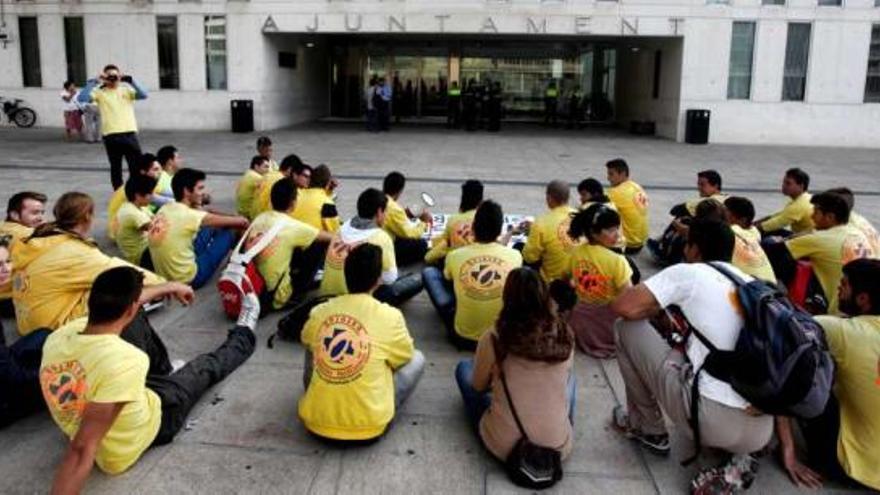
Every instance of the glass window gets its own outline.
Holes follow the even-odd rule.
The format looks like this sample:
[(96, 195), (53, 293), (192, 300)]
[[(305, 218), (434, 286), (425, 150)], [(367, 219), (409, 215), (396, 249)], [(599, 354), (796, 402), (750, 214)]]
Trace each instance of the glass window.
[(67, 67), (67, 79), (73, 81), (76, 85), (81, 86), (85, 84), (86, 80), (85, 43), (82, 17), (64, 17), (65, 50)]
[(23, 86), (28, 87), (38, 87), (42, 86), (41, 76), (39, 40), (37, 21), (37, 17), (19, 17), (19, 32), (23, 81)]
[(762, 5), (773, 5), (784, 6), (785, 4), (785, 0), (762, 0)]
[(818, 0), (818, 5), (821, 6), (842, 6), (842, 0)]
[(871, 35), (870, 50), (868, 60), (867, 75), (865, 93), (865, 102), (880, 102), (880, 24), (874, 24), (872, 30)]
[(206, 67), (207, 88), (224, 90), (227, 89), (227, 77), (226, 28), (226, 21), (225, 16), (205, 16)]
[(809, 23), (788, 23), (787, 38), (784, 71), (782, 100), (787, 101), (803, 101), (805, 96), (805, 90), (807, 77), (811, 27)]
[(157, 16), (158, 59), (159, 61), (159, 85), (160, 89), (179, 89), (179, 84), (178, 35), (177, 16)]
[(743, 22), (737, 21), (733, 23), (729, 67), (728, 88), (727, 93), (728, 99), (749, 99), (752, 75), (753, 54), (755, 33), (755, 22)]

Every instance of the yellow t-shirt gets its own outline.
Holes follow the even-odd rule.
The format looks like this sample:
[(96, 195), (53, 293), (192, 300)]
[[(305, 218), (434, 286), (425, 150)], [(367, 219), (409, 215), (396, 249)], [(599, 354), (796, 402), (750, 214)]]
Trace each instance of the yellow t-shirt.
[(148, 237), (151, 256), (155, 268), (158, 274), (170, 280), (179, 282), (188, 283), (194, 279), (197, 273), (197, 268), (193, 243), (207, 212), (194, 209), (182, 203), (175, 202), (164, 205), (155, 216)]
[(625, 257), (601, 245), (583, 244), (574, 248), (571, 254), (569, 271), (577, 294), (580, 301), (597, 305), (605, 305), (611, 303), (623, 290), (631, 284), (632, 269)]
[(126, 201), (119, 209), (116, 216), (118, 228), (116, 242), (125, 260), (138, 265), (144, 252), (148, 247), (148, 238), (147, 233), (143, 228), (151, 222), (153, 215), (148, 206), (140, 208), (133, 203)]
[(264, 175), (255, 188), (250, 212), (253, 217), (257, 216), (261, 213), (268, 211), (272, 211), (271, 200), (271, 190), (275, 183), (286, 177), (278, 171), (271, 171)]
[(382, 249), (382, 273), (388, 273), (396, 270), (396, 260), (393, 242), (387, 232), (380, 229), (375, 230), (363, 240), (355, 242), (347, 242), (343, 239), (341, 231), (335, 234), (327, 250), (324, 267), (324, 273), (319, 292), (323, 295), (339, 295), (348, 293), (344, 272), (344, 263), (350, 251), (364, 242), (370, 243)]
[(322, 437), (343, 440), (361, 440), (375, 438), (383, 433), (395, 413), (395, 390), (392, 371), (406, 364), (413, 356), (414, 346), (403, 316), (399, 310), (376, 300), (369, 294), (342, 295), (313, 309), (301, 335), (302, 344), (313, 353), (313, 370), (309, 386), (299, 401), (298, 413), (306, 428)]
[(236, 207), (239, 214), (249, 219), (256, 217), (251, 213), (255, 195), (258, 191), (263, 176), (254, 170), (249, 168), (242, 176), (236, 187)]
[(816, 320), (824, 329), (829, 348), (836, 365), (834, 391), (840, 407), (840, 428), (837, 450), (838, 459), (845, 472), (852, 478), (876, 490), (880, 490), (880, 419), (877, 413), (880, 408), (880, 317), (873, 314), (851, 318), (841, 318), (830, 316), (817, 316)]
[(814, 227), (812, 219), (813, 206), (811, 202), (811, 193), (804, 192), (795, 199), (789, 199), (787, 203), (782, 210), (774, 214), (769, 218), (760, 224), (760, 228), (765, 232), (770, 232), (782, 229), (789, 228), (794, 234), (798, 234), (812, 231)]
[(861, 231), (871, 245), (875, 257), (876, 256), (880, 256), (880, 235), (871, 223), (861, 215), (853, 211), (850, 215), (850, 219), (849, 224)]
[(522, 265), (522, 256), (518, 251), (496, 243), (475, 243), (455, 250), (447, 256), (444, 272), (445, 278), (453, 281), (454, 291), (456, 298), (456, 311), (454, 323), (456, 333), (462, 337), (476, 341), (484, 333), (492, 329), (503, 306), (502, 294), (508, 273)]
[(522, 258), (525, 263), (534, 263), (541, 262), (540, 273), (543, 279), (547, 282), (563, 277), (569, 267), (569, 259), (571, 251), (578, 242), (569, 237), (568, 232), (571, 222), (571, 215), (576, 211), (568, 206), (561, 206), (553, 209), (535, 220), (530, 229), (527, 241), (522, 251)]
[(137, 132), (137, 126), (134, 111), (135, 89), (125, 84), (120, 84), (115, 88), (95, 88), (91, 94), (91, 100), (98, 106), (101, 118), (101, 132), (103, 136), (120, 133)]
[(114, 191), (108, 203), (107, 211), (108, 225), (108, 236), (111, 240), (115, 240), (119, 229), (117, 214), (122, 205), (128, 200), (125, 194), (124, 186), (121, 186)]
[(311, 226), (290, 218), (287, 214), (276, 211), (262, 213), (254, 219), (246, 245), (247, 250), (277, 223), (284, 225), (270, 244), (258, 254), (255, 260), (258, 270), (265, 280), (267, 290), (275, 290), (273, 305), (276, 309), (280, 308), (288, 302), (293, 294), (290, 275), (290, 264), (294, 249), (306, 248), (312, 244), (320, 231)]
[(88, 296), (95, 278), (108, 269), (120, 266), (131, 266), (145, 273), (144, 285), (154, 285), (164, 282), (162, 278), (135, 266), (121, 259), (107, 256), (92, 242), (82, 240), (69, 234), (61, 234), (45, 237), (31, 238), (26, 242), (17, 242), (12, 254), (13, 268), (13, 300), (15, 305), (18, 331), (23, 336), (39, 328), (56, 329), (70, 321), (88, 314)]
[(647, 196), (642, 187), (631, 180), (627, 180), (619, 185), (609, 188), (606, 193), (616, 207), (621, 217), (622, 230), (626, 240), (628, 248), (638, 248), (643, 246), (649, 235), (648, 207), (649, 203)]
[(698, 206), (703, 202), (709, 200), (714, 200), (720, 204), (723, 205), (725, 201), (728, 197), (726, 194), (718, 193), (708, 197), (702, 197), (686, 202), (685, 205), (688, 211), (691, 216), (696, 216), (696, 211)]
[(753, 226), (746, 230), (739, 225), (731, 224), (731, 229), (735, 236), (735, 247), (733, 255), (732, 264), (745, 273), (759, 279), (774, 283), (778, 282), (777, 281), (773, 268), (768, 258), (761, 245), (761, 235), (757, 228)]
[(44, 398), (54, 421), (69, 438), (73, 439), (78, 432), (87, 403), (125, 403), (115, 421), (100, 442), (96, 455), (96, 462), (100, 469), (111, 474), (118, 474), (128, 469), (154, 441), (161, 423), (161, 401), (157, 394), (146, 387), (146, 378), (149, 367), (149, 358), (144, 352), (115, 335), (83, 335), (88, 318), (80, 318), (69, 323), (49, 336), (44, 345), (40, 373), (40, 382)]
[[(29, 237), (33, 231), (33, 229), (12, 221), (5, 221), (0, 224), (0, 235), (11, 235), (11, 241), (9, 246), (10, 254), (14, 248), (17, 241)], [(12, 296), (12, 279), (11, 278), (6, 283), (0, 284), (0, 300), (10, 299)]]
[[(626, 237), (622, 229), (618, 229), (619, 233), (617, 242), (613, 248), (624, 250), (627, 246), (626, 241)], [(589, 202), (582, 203), (579, 208), (582, 211), (587, 209), (596, 202), (587, 201)], [(603, 204), (619, 214), (619, 211), (616, 206), (612, 201), (607, 203), (601, 203)]]
[(813, 270), (821, 286), (829, 303), (828, 314), (838, 314), (838, 289), (842, 276), (842, 267), (847, 263), (853, 260), (863, 258), (873, 258), (874, 254), (868, 241), (860, 231), (848, 225), (840, 225), (830, 229), (822, 230), (792, 238), (785, 243), (794, 259), (808, 258), (812, 264)]
[(166, 196), (173, 197), (173, 192), (171, 184), (173, 176), (164, 170), (162, 170), (158, 178), (156, 187), (154, 190), (154, 194), (160, 194)]
[(443, 233), (432, 240), (430, 249), (426, 254), (424, 261), (429, 264), (436, 263), (445, 258), (449, 252), (460, 247), (473, 243), (473, 234), (472, 227), (473, 219), (476, 211), (475, 209), (453, 215), (448, 219), (445, 227)]
[(390, 234), (393, 239), (399, 238), (410, 239), (419, 239), (425, 232), (427, 228), (427, 224), (419, 220), (415, 221), (411, 221), (408, 217), (404, 209), (390, 196), (386, 195), (388, 200), (385, 213), (386, 217), (383, 226), (384, 230)]
[(340, 221), (336, 207), (332, 199), (323, 188), (319, 188), (299, 189), (294, 210), (291, 214), (293, 218), (310, 225), (317, 229), (332, 233), (338, 231), (340, 227)]

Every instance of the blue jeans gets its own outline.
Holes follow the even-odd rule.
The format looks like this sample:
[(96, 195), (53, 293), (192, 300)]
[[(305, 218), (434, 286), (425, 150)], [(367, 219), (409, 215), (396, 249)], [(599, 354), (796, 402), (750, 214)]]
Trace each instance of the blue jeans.
[(39, 329), (19, 339), (11, 346), (0, 345), (0, 427), (5, 426), (21, 418), (45, 407), (39, 380), (39, 371), (42, 355), (42, 347), (50, 332), (46, 329)]
[(209, 281), (234, 245), (235, 241), (235, 235), (232, 231), (207, 227), (201, 227), (194, 241), (194, 250), (196, 258), (197, 272), (190, 284), (195, 290), (202, 287)]
[(444, 278), (443, 272), (439, 268), (433, 267), (425, 267), (422, 272), (422, 276), (423, 284), (433, 304), (437, 310), (448, 330), (454, 333), (454, 321), (456, 310), (456, 301), (452, 284)]
[[(482, 392), (476, 390), (473, 386), (474, 359), (466, 359), (459, 362), (455, 371), (455, 378), (461, 394), (469, 421), (475, 430), (478, 430), (480, 419), (491, 404), (492, 398), (490, 390)], [(566, 383), (566, 393), (569, 403), (569, 422), (574, 426), (574, 420), (576, 401), (576, 379), (573, 369)]]

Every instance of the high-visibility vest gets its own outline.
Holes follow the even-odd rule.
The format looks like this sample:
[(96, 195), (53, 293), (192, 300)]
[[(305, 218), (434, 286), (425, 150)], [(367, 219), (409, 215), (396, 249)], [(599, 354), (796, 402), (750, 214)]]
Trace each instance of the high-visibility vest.
[(547, 98), (557, 98), (558, 96), (558, 89), (554, 87), (548, 87), (545, 94)]
[(448, 90), (448, 96), (453, 96), (457, 97), (461, 96), (461, 90), (458, 88), (452, 88)]

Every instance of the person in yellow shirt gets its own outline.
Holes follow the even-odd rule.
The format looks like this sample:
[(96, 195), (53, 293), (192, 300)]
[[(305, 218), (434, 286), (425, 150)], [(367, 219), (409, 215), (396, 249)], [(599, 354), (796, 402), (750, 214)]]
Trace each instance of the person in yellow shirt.
[[(90, 316), (70, 322), (50, 335), (44, 346), (40, 370), (40, 382), (44, 398), (55, 423), (70, 440), (54, 477), (52, 493), (81, 493), (95, 463), (104, 473), (117, 474), (127, 471), (149, 447), (169, 444), (186, 423), (186, 417), (204, 393), (246, 361), (253, 352), (256, 340), (254, 333), (259, 312), (259, 301), (253, 292), (243, 299), (243, 309), (236, 326), (230, 330), (225, 341), (214, 351), (197, 357), (172, 374), (154, 374), (150, 371), (154, 364), (143, 350), (125, 340), (123, 334), (138, 317), (142, 304), (157, 297), (173, 296), (186, 305), (193, 300), (193, 289), (180, 283), (170, 283), (152, 289), (143, 287), (143, 275), (132, 268), (118, 267), (103, 272), (96, 278), (88, 302)], [(159, 339), (151, 331), (149, 337)]]
[(849, 225), (861, 231), (868, 240), (875, 256), (880, 256), (880, 234), (866, 218), (854, 211), (855, 201), (854, 192), (846, 187), (829, 189), (828, 192), (839, 194), (845, 199), (851, 210), (850, 215)]
[(810, 176), (804, 171), (799, 168), (792, 168), (786, 171), (781, 188), (782, 193), (789, 198), (788, 203), (780, 211), (756, 221), (756, 226), (761, 232), (764, 237), (787, 237), (812, 231), (814, 227), (812, 219), (813, 206), (811, 202), (811, 195), (807, 192), (810, 184)]
[(859, 259), (851, 262), (843, 267), (843, 276), (838, 290), (840, 307), (850, 317), (817, 316), (816, 321), (823, 327), (829, 351), (836, 364), (833, 393), (823, 414), (816, 418), (799, 420), (809, 462), (809, 468), (798, 460), (788, 418), (777, 418), (777, 428), (782, 447), (783, 464), (792, 480), (799, 486), (818, 489), (822, 487), (822, 478), (857, 485), (880, 491), (880, 417), (876, 414), (880, 404), (880, 303), (880, 260)]
[[(874, 254), (868, 241), (859, 230), (848, 225), (850, 211), (846, 200), (838, 194), (824, 192), (811, 197), (813, 206), (812, 221), (816, 230), (812, 233), (800, 235), (783, 242), (765, 243), (765, 248), (778, 279), (788, 285), (793, 279), (796, 266), (795, 260), (806, 259), (810, 261), (815, 278), (818, 282), (818, 286), (809, 291), (816, 295), (821, 295), (827, 303), (827, 314), (838, 315), (837, 289), (842, 275), (842, 267), (850, 261), (861, 258), (873, 258)], [(818, 312), (825, 313), (819, 304)]]
[(569, 184), (563, 181), (553, 180), (546, 187), (545, 201), (550, 211), (539, 217), (530, 225), (526, 225), (528, 232), (528, 238), (522, 250), (523, 261), (527, 264), (537, 268), (546, 283), (561, 278), (568, 269), (570, 253), (577, 243), (569, 235), (569, 227), (575, 210), (569, 206)]
[(262, 213), (254, 219), (246, 245), (247, 249), (280, 222), (283, 226), (269, 245), (258, 254), (255, 260), (257, 268), (266, 283), (273, 309), (279, 309), (300, 299), (306, 293), (323, 261), (326, 248), (332, 237), (329, 233), (317, 229), (289, 217), (289, 213), (295, 206), (297, 195), (297, 189), (291, 181), (285, 180), (276, 183), (272, 189), (272, 197), (273, 211)]
[[(599, 181), (592, 177), (582, 180), (577, 186), (580, 202), (578, 209), (583, 210), (596, 203), (604, 204), (613, 210), (617, 212), (617, 208), (606, 194), (604, 189)], [(613, 248), (617, 253), (624, 254), (626, 247), (626, 240), (621, 228), (618, 231), (618, 239), (617, 243)]]
[(152, 225), (153, 215), (149, 207), (156, 180), (148, 177), (135, 175), (128, 179), (124, 188), (128, 199), (119, 209), (116, 220), (119, 227), (116, 239), (116, 243), (125, 260), (152, 271), (153, 267), (148, 248), (148, 233)]
[(154, 193), (153, 200), (153, 205), (157, 209), (168, 202), (174, 201), (174, 195), (171, 186), (171, 182), (174, 175), (183, 165), (184, 160), (179, 151), (174, 145), (166, 145), (159, 149), (156, 154), (157, 159), (162, 167)]
[[(472, 223), (476, 209), (483, 200), (483, 184), (477, 180), (467, 180), (461, 187), (462, 191), (459, 212), (448, 219), (442, 234), (431, 240), (431, 246), (424, 259), (426, 264), (442, 266), (445, 261), (445, 256), (453, 250), (473, 242)], [(442, 278), (442, 270), (437, 270), (436, 275)]]
[(101, 74), (95, 79), (90, 79), (78, 95), (77, 100), (82, 104), (94, 103), (98, 106), (101, 117), (101, 132), (111, 167), (111, 185), (115, 191), (123, 185), (122, 164), (123, 156), (126, 161), (131, 175), (142, 152), (137, 137), (137, 127), (133, 102), (147, 98), (147, 92), (130, 76), (124, 76), (116, 65), (110, 64), (105, 66)]
[(502, 293), (507, 276), (511, 270), (522, 266), (521, 252), (498, 243), (503, 224), (503, 212), (501, 206), (493, 201), (484, 201), (477, 210), (473, 223), (474, 243), (460, 248), (448, 255), (443, 273), (445, 281), (429, 285), (427, 290), (431, 300), (444, 322), (450, 341), (459, 349), (474, 350), (478, 341), (483, 334), (493, 328), (502, 306)]
[(287, 178), (292, 179), (297, 188), (301, 190), (308, 188), (310, 184), (312, 171), (312, 167), (302, 162), (297, 155), (292, 154), (286, 156), (282, 161), (277, 171), (270, 170), (261, 180), (255, 190), (253, 203), (251, 207), (251, 213), (255, 217), (261, 213), (268, 211), (272, 211), (271, 202), (271, 190), (275, 183), (283, 178)]
[[(29, 237), (32, 233), (34, 228), (44, 223), (45, 205), (47, 198), (44, 194), (30, 191), (22, 191), (11, 196), (7, 204), (7, 215), (5, 221), (0, 224), (0, 236), (8, 236), (8, 248), (10, 256), (16, 241)], [(8, 277), (0, 283), (0, 316), (7, 318), (15, 318), (15, 313), (12, 298), (12, 278)]]
[(205, 285), (212, 277), (234, 245), (236, 237), (235, 230), (241, 231), (247, 228), (249, 222), (244, 217), (208, 212), (202, 209), (204, 196), (208, 193), (205, 184), (206, 174), (199, 170), (184, 167), (176, 173), (172, 181), (176, 202), (165, 204), (156, 214), (148, 235), (150, 256), (158, 274), (170, 280), (186, 283), (197, 289)]
[(279, 171), (279, 164), (273, 159), (273, 143), (269, 137), (265, 136), (260, 136), (256, 142), (257, 155), (263, 158), (268, 162), (269, 170), (274, 171)]
[(604, 204), (594, 204), (585, 210), (579, 211), (571, 221), (569, 232), (570, 238), (587, 241), (576, 246), (572, 251), (566, 273), (577, 295), (578, 302), (569, 315), (568, 322), (574, 332), (578, 346), (584, 352), (594, 357), (604, 359), (616, 357), (614, 326), (617, 316), (608, 305), (626, 289), (632, 285), (633, 271), (625, 255), (617, 253), (612, 250), (616, 244), (621, 223), (619, 214)]
[(308, 188), (299, 191), (297, 204), (290, 217), (310, 225), (318, 229), (333, 233), (337, 232), (340, 227), (340, 221), (338, 213), (332, 194), (337, 184), (328, 166), (322, 164), (312, 169)]
[(407, 266), (423, 260), (428, 250), (428, 245), (423, 235), (430, 230), (429, 226), (432, 219), (431, 213), (425, 209), (417, 218), (407, 209), (398, 204), (406, 183), (405, 177), (399, 172), (388, 173), (383, 181), (383, 191), (388, 198), (388, 205), (386, 213), (386, 219), (383, 227), (391, 236), (394, 241), (398, 266)]
[[(116, 190), (111, 197), (108, 203), (107, 212), (108, 223), (107, 234), (111, 240), (115, 240), (118, 233), (119, 227), (117, 219), (117, 214), (120, 208), (126, 201), (126, 192), (124, 186)], [(130, 177), (139, 175), (146, 176), (157, 181), (162, 171), (161, 166), (154, 155), (148, 153), (141, 156), (135, 167), (133, 173)]]
[(755, 214), (755, 210), (751, 201), (743, 197), (731, 196), (726, 199), (724, 203), (726, 219), (735, 235), (735, 245), (733, 257), (731, 263), (745, 273), (759, 279), (775, 284), (777, 280), (769, 259), (763, 249), (761, 243), (761, 235), (757, 228), (752, 224)]
[(301, 340), (306, 350), (303, 380), (305, 391), (298, 403), (298, 414), (306, 429), (321, 438), (354, 443), (377, 440), (385, 433), (402, 405), (414, 390), (423, 373), (425, 360), (421, 352), (415, 349), (403, 315), (399, 310), (376, 300), (371, 294), (381, 283), (383, 256), (381, 248), (365, 242), (354, 248), (345, 260), (344, 272), (349, 294), (339, 296), (313, 309), (301, 335)]
[[(13, 299), (16, 310), (17, 329), (24, 336), (40, 328), (56, 329), (72, 320), (86, 315), (88, 311), (86, 304), (89, 292), (96, 277), (105, 270), (117, 266), (134, 266), (124, 260), (105, 255), (89, 237), (94, 219), (94, 202), (87, 194), (70, 191), (59, 198), (53, 209), (55, 221), (37, 227), (31, 236), (18, 242), (12, 252), (13, 272)], [(156, 285), (162, 283), (164, 279), (144, 270), (147, 285)]]
[(361, 193), (357, 202), (357, 216), (347, 221), (333, 237), (328, 248), (324, 266), (324, 275), (319, 289), (322, 296), (332, 296), (349, 293), (345, 283), (344, 268), (346, 258), (351, 251), (360, 244), (369, 243), (382, 249), (382, 285), (372, 294), (379, 300), (397, 307), (422, 291), (422, 281), (415, 273), (400, 277), (395, 259), (394, 246), (389, 235), (382, 228), (386, 218), (387, 197), (380, 191), (374, 188), (369, 188)]
[(268, 160), (262, 156), (256, 155), (251, 160), (249, 169), (245, 172), (237, 183), (235, 192), (236, 202), (236, 209), (238, 214), (250, 220), (257, 216), (252, 214), (252, 207), (255, 195), (258, 190), (260, 183), (270, 170)]
[(625, 254), (636, 254), (642, 249), (649, 235), (648, 204), (648, 198), (642, 187), (630, 179), (630, 172), (628, 164), (622, 159), (615, 159), (606, 163), (607, 177), (611, 187), (607, 190), (607, 195), (615, 205), (621, 217), (623, 234), (626, 239)]

